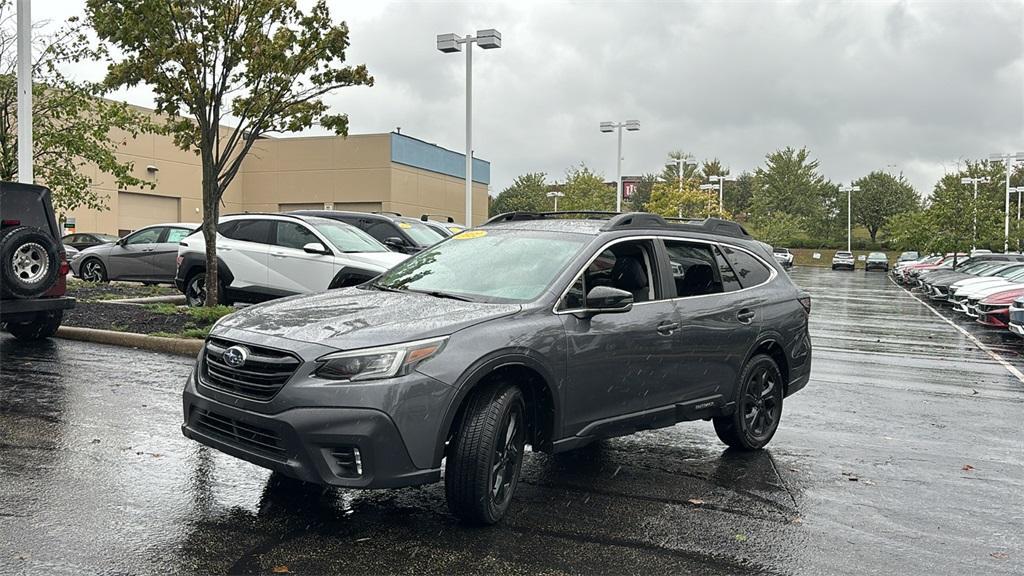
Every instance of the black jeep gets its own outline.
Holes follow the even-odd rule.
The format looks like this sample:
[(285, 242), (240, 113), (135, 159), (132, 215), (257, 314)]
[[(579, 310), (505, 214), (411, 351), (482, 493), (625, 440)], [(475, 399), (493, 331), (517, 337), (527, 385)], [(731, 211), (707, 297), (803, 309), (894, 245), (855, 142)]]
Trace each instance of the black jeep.
[(66, 276), (69, 269), (61, 239), (60, 231), (51, 202), (50, 191), (42, 186), (5, 182), (0, 182), (0, 290), (0, 322), (7, 331), (19, 339), (34, 340), (53, 336), (61, 324), (64, 310), (74, 307), (75, 299), (66, 296)]

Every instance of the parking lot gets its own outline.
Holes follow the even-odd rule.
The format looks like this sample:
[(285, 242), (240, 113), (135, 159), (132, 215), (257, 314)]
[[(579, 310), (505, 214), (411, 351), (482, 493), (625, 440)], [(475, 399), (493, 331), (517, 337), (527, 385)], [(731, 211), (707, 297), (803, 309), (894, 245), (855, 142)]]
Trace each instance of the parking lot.
[(489, 528), (464, 528), (446, 512), (443, 484), (392, 491), (295, 490), (264, 470), (186, 440), (180, 433), (181, 389), (192, 359), (65, 340), (25, 345), (3, 335), (0, 390), (0, 573), (57, 574), (112, 573), (238, 574), (411, 573), (932, 574), (1021, 574), (1024, 570), (1024, 439), (1021, 424), (1024, 401), (1022, 343), (1010, 335), (946, 319), (889, 281), (885, 274), (796, 268), (791, 276), (813, 296), (811, 328), (815, 348), (812, 378), (806, 390), (787, 399), (780, 431), (765, 452), (738, 455), (723, 450), (709, 423), (690, 423), (609, 441), (559, 456), (529, 455), (513, 508), (502, 524)]

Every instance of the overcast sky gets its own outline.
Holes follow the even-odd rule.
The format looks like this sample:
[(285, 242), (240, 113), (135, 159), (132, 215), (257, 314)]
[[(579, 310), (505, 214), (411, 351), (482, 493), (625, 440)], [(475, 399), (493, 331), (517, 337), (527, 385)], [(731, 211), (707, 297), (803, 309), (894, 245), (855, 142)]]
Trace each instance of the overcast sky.
[[(525, 0), (453, 3), (336, 0), (331, 13), (351, 26), (350, 63), (366, 63), (376, 80), (375, 87), (341, 89), (327, 99), (333, 110), (350, 114), (350, 134), (384, 132), (400, 126), (403, 133), (461, 151), (464, 146), (465, 56), (435, 51), (435, 34), (497, 28), (504, 38), (501, 50), (474, 50), (474, 146), (477, 156), (492, 162), (492, 194), (497, 194), (519, 174), (541, 170), (560, 180), (568, 166), (583, 162), (612, 180), (615, 175), (615, 136), (598, 131), (599, 121), (639, 119), (641, 131), (624, 133), (623, 175), (660, 171), (670, 150), (685, 150), (700, 159), (718, 157), (736, 173), (762, 165), (765, 154), (782, 146), (808, 146), (827, 178), (843, 183), (877, 169), (903, 172), (922, 194), (961, 158), (981, 158), (998, 151), (1024, 151), (1024, 1), (994, 2), (638, 2), (532, 2)], [(33, 2), (34, 18), (56, 21), (83, 10), (81, 0)], [(143, 88), (118, 93), (133, 104), (152, 105), (151, 94)], [(103, 67), (83, 66), (75, 72), (84, 77), (102, 76)]]

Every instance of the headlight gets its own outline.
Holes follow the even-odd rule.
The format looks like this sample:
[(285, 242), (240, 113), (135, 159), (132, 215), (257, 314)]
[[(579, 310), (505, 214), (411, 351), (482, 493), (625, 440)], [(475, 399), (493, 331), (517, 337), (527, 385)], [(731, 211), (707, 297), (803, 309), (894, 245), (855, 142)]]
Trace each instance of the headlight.
[(409, 373), (415, 366), (440, 352), (447, 341), (446, 337), (432, 339), (374, 348), (328, 354), (317, 360), (323, 364), (315, 372), (316, 376), (332, 380), (358, 381), (390, 378)]

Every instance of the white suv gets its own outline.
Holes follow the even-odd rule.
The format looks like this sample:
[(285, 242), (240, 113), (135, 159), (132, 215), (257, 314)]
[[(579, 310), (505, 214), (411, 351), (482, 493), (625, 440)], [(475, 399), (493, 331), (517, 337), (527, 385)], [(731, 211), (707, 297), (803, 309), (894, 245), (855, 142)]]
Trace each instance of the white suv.
[[(385, 246), (358, 228), (338, 221), (314, 217), (277, 214), (241, 214), (222, 217), (218, 226), (217, 251), (221, 295), (220, 302), (229, 304), (236, 301), (256, 302), (287, 295), (316, 292), (365, 282), (406, 259), (407, 255), (389, 251)], [(184, 239), (179, 245), (175, 284), (185, 295), (189, 305), (200, 306), (205, 300), (205, 241), (201, 230)]]

